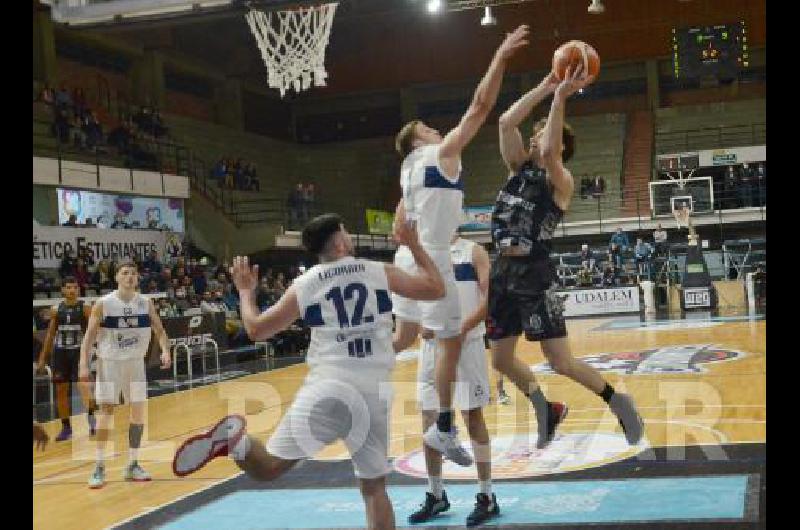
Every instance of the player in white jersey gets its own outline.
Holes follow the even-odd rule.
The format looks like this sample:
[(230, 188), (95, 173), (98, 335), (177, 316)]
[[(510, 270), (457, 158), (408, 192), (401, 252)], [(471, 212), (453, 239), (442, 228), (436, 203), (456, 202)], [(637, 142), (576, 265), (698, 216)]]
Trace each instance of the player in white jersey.
[(149, 481), (151, 476), (138, 465), (138, 452), (144, 428), (144, 415), (147, 396), (147, 388), (145, 372), (145, 357), (149, 348), (152, 329), (161, 348), (162, 369), (170, 368), (171, 362), (169, 341), (153, 302), (136, 291), (139, 281), (137, 266), (132, 261), (119, 265), (116, 273), (117, 289), (97, 300), (93, 306), (80, 351), (79, 378), (88, 383), (89, 371), (88, 364), (89, 352), (97, 340), (97, 373), (95, 387), (95, 396), (100, 412), (97, 419), (97, 460), (95, 469), (89, 480), (89, 487), (94, 489), (102, 487), (105, 483), (104, 451), (109, 434), (108, 427), (115, 406), (119, 404), (120, 393), (130, 406), (129, 443), (129, 462), (124, 471), (123, 478), (130, 481)]
[(444, 296), (444, 283), (435, 265), (419, 243), (415, 228), (403, 227), (397, 235), (398, 242), (408, 245), (419, 271), (412, 276), (392, 265), (354, 258), (354, 244), (336, 214), (326, 214), (311, 221), (303, 230), (303, 243), (308, 251), (318, 255), (320, 263), (298, 277), (275, 305), (260, 315), (255, 304), (255, 290), (258, 280), (258, 266), (250, 267), (246, 257), (235, 257), (231, 273), (241, 299), (242, 320), (251, 340), (266, 340), (302, 317), (312, 331), (307, 357), (310, 371), (290, 408), (265, 447), (245, 432), (245, 419), (241, 416), (226, 416), (207, 433), (187, 440), (176, 453), (173, 463), (175, 475), (184, 476), (201, 468), (213, 458), (230, 454), (239, 467), (255, 480), (273, 480), (292, 468), (298, 461), (312, 457), (326, 445), (341, 438), (349, 450), (366, 508), (368, 529), (394, 529), (394, 513), (385, 488), (385, 476), (391, 469), (388, 463), (389, 411), (391, 400), (390, 373), (395, 357), (392, 347), (391, 291), (417, 300), (431, 300)]
[[(527, 44), (528, 26), (522, 25), (507, 36), (496, 52), (486, 73), (475, 91), (472, 102), (458, 125), (442, 137), (438, 131), (415, 119), (404, 126), (396, 137), (396, 149), (403, 158), (401, 169), (401, 184), (403, 195), (397, 207), (394, 224), (395, 230), (405, 222), (417, 221), (420, 241), (437, 266), (445, 281), (446, 293), (444, 298), (433, 303), (418, 303), (398, 297), (393, 298), (397, 323), (394, 341), (395, 351), (401, 351), (413, 343), (422, 327), (432, 330), (444, 349), (436, 364), (436, 388), (439, 396), (440, 412), (436, 422), (424, 433), (423, 442), (462, 466), (472, 465), (472, 458), (460, 444), (452, 420), (452, 387), (456, 377), (456, 367), (461, 351), (460, 310), (449, 250), (451, 240), (462, 216), (463, 190), (461, 178), (461, 153), (483, 125), (496, 102), (507, 63), (516, 50)], [(399, 247), (394, 264), (406, 271), (414, 271), (406, 249)]]
[[(457, 367), (457, 374), (453, 402), (455, 407), (461, 410), (472, 444), (476, 462), (480, 491), (477, 496), (474, 510), (468, 516), (465, 524), (469, 527), (478, 525), (499, 514), (499, 508), (491, 488), (491, 459), (490, 440), (482, 410), (489, 403), (490, 389), (486, 349), (484, 340), (489, 274), (491, 263), (487, 252), (482, 246), (455, 235), (450, 250), (461, 306), (461, 336), (463, 340), (462, 352)], [(439, 408), (438, 397), (434, 383), (435, 359), (443, 353), (428, 330), (424, 330), (421, 355), (418, 364), (418, 399), (422, 413), (424, 431), (434, 423)], [(427, 521), (450, 507), (441, 477), (442, 455), (428, 446), (424, 446), (424, 451), (430, 489), (421, 508), (410, 515), (408, 521), (413, 524)]]

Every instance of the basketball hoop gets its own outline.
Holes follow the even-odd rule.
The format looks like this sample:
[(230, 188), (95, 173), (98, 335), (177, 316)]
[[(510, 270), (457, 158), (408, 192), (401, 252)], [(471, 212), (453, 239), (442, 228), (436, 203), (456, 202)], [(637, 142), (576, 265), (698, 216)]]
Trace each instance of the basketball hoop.
[(328, 44), (332, 22), (338, 3), (329, 3), (286, 11), (262, 12), (251, 8), (246, 17), (249, 27), (256, 40), (267, 70), (267, 78), (268, 86), (279, 90), (281, 98), (289, 88), (297, 92), (308, 89), (313, 81), (314, 86), (326, 86), (327, 73), (324, 66), (325, 50)]

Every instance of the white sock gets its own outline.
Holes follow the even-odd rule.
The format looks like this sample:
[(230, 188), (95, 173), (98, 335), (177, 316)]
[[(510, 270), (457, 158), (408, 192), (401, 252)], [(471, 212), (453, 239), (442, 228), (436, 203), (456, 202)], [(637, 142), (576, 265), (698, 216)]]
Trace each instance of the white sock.
[(442, 477), (440, 476), (433, 476), (429, 475), (428, 477), (429, 485), (431, 493), (435, 496), (437, 500), (440, 500), (444, 491)]
[(138, 448), (129, 448), (129, 464), (133, 464), (132, 463), (137, 461), (138, 459)]
[(486, 495), (491, 498), (492, 493), (491, 488), (491, 479), (483, 481), (484, 480), (479, 480), (479, 484), (480, 492)]
[(99, 447), (96, 450), (96, 461), (97, 465), (103, 466), (104, 464), (104, 449)]
[(248, 453), (250, 448), (250, 443), (249, 438), (245, 433), (240, 439), (229, 451), (230, 456), (235, 460), (239, 461), (243, 461)]

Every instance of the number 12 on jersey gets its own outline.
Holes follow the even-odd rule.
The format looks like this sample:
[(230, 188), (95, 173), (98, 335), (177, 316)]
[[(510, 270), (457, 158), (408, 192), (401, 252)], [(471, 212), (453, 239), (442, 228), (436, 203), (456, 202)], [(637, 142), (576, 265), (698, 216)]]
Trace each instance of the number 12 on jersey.
[[(348, 284), (343, 290), (339, 287), (334, 287), (326, 294), (325, 298), (333, 303), (336, 311), (340, 327), (341, 328), (357, 327), (363, 323), (371, 323), (375, 320), (373, 315), (364, 316), (363, 314), (368, 295), (368, 288), (361, 282)], [(371, 340), (363, 338), (358, 338), (347, 342), (349, 356), (362, 358), (366, 356), (372, 355)], [(356, 301), (352, 318), (348, 315), (344, 301), (353, 299), (355, 295)]]

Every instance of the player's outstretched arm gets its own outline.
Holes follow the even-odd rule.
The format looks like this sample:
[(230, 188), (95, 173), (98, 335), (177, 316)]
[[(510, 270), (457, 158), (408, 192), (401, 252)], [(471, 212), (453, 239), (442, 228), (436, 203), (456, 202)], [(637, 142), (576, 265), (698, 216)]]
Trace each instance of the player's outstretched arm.
[(392, 265), (386, 263), (385, 268), (389, 287), (391, 291), (411, 299), (420, 300), (433, 300), (441, 298), (445, 295), (445, 287), (444, 282), (435, 264), (419, 243), (415, 224), (403, 223), (398, 226), (394, 236), (397, 243), (408, 246), (416, 262), (419, 272), (415, 275), (411, 275)]
[(582, 64), (576, 67), (570, 66), (567, 70), (563, 81), (561, 81), (555, 91), (540, 147), (543, 164), (554, 187), (560, 196), (568, 201), (571, 197), (574, 189), (574, 182), (571, 174), (563, 164), (562, 157), (564, 116), (566, 100), (570, 96), (593, 81), (593, 77), (583, 75), (584, 69)]
[(258, 264), (250, 267), (247, 256), (236, 256), (230, 269), (231, 276), (236, 287), (239, 292), (241, 317), (246, 331), (251, 340), (265, 340), (286, 329), (296, 320), (300, 318), (300, 314), (296, 292), (294, 285), (290, 286), (278, 302), (263, 313), (259, 313), (256, 303), (256, 295), (255, 291), (258, 279)]
[(458, 125), (445, 136), (439, 150), (440, 161), (446, 166), (448, 161), (457, 160), (466, 146), (477, 133), (486, 120), (496, 102), (502, 82), (503, 75), (508, 61), (518, 49), (528, 44), (529, 29), (527, 25), (521, 25), (513, 32), (508, 34), (497, 50), (487, 71), (477, 87), (470, 105)]
[(551, 71), (538, 85), (529, 91), (500, 116), (499, 121), (500, 146), (501, 154), (506, 165), (511, 172), (516, 172), (528, 156), (520, 130), (519, 126), (530, 114), (535, 107), (554, 92), (559, 82)]
[(80, 381), (88, 381), (89, 374), (88, 365), (88, 353), (96, 341), (98, 332), (103, 318), (103, 310), (101, 301), (97, 301), (92, 308), (87, 327), (80, 349), (79, 374)]

